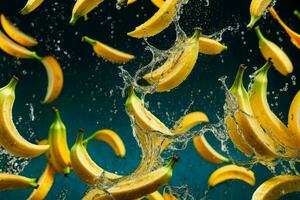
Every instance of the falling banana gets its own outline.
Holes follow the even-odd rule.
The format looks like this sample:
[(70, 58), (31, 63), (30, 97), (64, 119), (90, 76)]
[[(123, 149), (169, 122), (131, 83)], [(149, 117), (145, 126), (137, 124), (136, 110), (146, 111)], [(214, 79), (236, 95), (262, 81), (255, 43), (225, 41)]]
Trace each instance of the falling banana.
[(255, 77), (250, 91), (249, 92), (249, 96), (251, 107), (253, 111), (254, 116), (258, 121), (267, 134), (283, 145), (285, 149), (282, 153), (282, 156), (287, 157), (296, 157), (298, 153), (299, 147), (297, 140), (296, 141), (297, 136), (288, 130), (284, 123), (279, 119), (277, 117), (272, 111), (269, 106), (267, 96), (267, 92), (268, 78), (267, 76), (269, 68), (272, 66), (272, 63), (268, 61), (265, 65), (254, 73)]
[(166, 193), (163, 194), (164, 200), (177, 200), (177, 199), (174, 195)]
[(8, 84), (4, 87), (0, 89), (0, 145), (6, 149), (7, 151), (16, 156), (23, 157), (34, 157), (38, 156), (48, 150), (49, 145), (36, 145), (29, 142), (22, 137), (16, 128), (12, 120), (12, 110), (15, 98), (15, 90), (18, 80), (18, 78), (14, 76)]
[(250, 185), (253, 186), (255, 185), (255, 177), (254, 172), (249, 169), (240, 166), (234, 165), (227, 165), (222, 167), (221, 167), (214, 171), (210, 176), (208, 180), (208, 186), (210, 187), (214, 187), (219, 184), (229, 180), (241, 180)]
[(88, 44), (92, 45), (94, 51), (97, 55), (98, 56), (103, 58), (113, 63), (125, 63), (130, 61), (134, 59), (135, 58), (133, 55), (122, 52), (111, 47), (98, 41), (93, 39), (86, 36), (82, 37), (82, 39), (83, 42), (87, 42)]
[(25, 15), (30, 13), (40, 6), (44, 1), (45, 0), (28, 0), (26, 4), (22, 9), (20, 12), (20, 14)]
[(269, 10), (271, 15), (272, 15), (272, 17), (278, 21), (278, 22), (286, 32), (289, 36), (291, 40), (292, 43), (299, 49), (300, 49), (300, 34), (297, 33), (287, 26), (282, 20), (277, 13), (273, 7), (272, 6)]
[[(162, 65), (162, 69), (158, 68), (152, 72), (145, 75), (143, 77), (148, 83), (152, 84), (156, 84), (156, 92), (162, 92), (169, 91), (174, 88), (181, 84), (189, 75), (194, 67), (197, 61), (199, 48), (199, 38), (201, 33), (199, 28), (195, 28), (195, 32), (192, 37), (185, 42), (183, 46), (183, 52), (179, 52), (180, 56), (174, 61), (173, 55), (167, 59), (166, 63)], [(155, 77), (152, 76), (154, 73)], [(178, 55), (174, 55), (175, 57)]]
[(220, 43), (219, 41), (205, 37), (201, 36), (199, 39), (199, 52), (206, 55), (216, 55), (222, 53), (223, 51), (229, 49), (225, 45)]
[[(167, 165), (163, 166), (152, 172), (133, 179), (122, 181), (111, 187), (107, 191), (114, 199), (119, 200), (130, 200), (142, 197), (146, 195), (155, 191), (165, 184), (171, 179), (173, 172), (173, 168), (175, 163), (178, 159), (175, 155)], [(91, 189), (83, 198), (83, 200), (97, 199), (98, 200), (107, 200), (108, 194), (99, 189)]]
[(281, 48), (280, 48), (274, 43), (265, 38), (259, 28), (260, 27), (256, 27), (255, 30), (259, 40), (259, 48), (265, 60), (267, 60), (271, 59), (273, 63), (275, 68), (283, 75), (287, 76), (288, 74), (293, 72), (293, 65), (289, 58)]
[(142, 24), (140, 26), (136, 27), (134, 31), (127, 33), (129, 36), (137, 38), (150, 37), (155, 35), (161, 32), (165, 29), (171, 24), (176, 13), (176, 6), (178, 1), (176, 0), (166, 0), (159, 9), (152, 17)]
[(39, 187), (35, 189), (27, 199), (28, 200), (40, 200), (45, 199), (52, 186), (54, 182), (55, 174), (56, 173), (53, 167), (48, 163), (45, 168), (43, 173), (39, 179), (38, 182)]
[(299, 176), (287, 175), (280, 175), (272, 178), (266, 181), (258, 187), (254, 193), (253, 192), (252, 200), (276, 200), (285, 195), (291, 193), (296, 192), (300, 192), (300, 178)]
[(103, 130), (99, 130), (94, 133), (89, 137), (83, 141), (83, 144), (87, 144), (92, 140), (94, 139), (105, 142), (106, 143), (111, 146), (114, 151), (116, 155), (122, 158), (125, 158), (126, 150), (124, 144), (122, 140), (117, 133), (111, 130), (107, 129), (101, 129)]
[(23, 176), (11, 174), (5, 173), (0, 173), (0, 191), (17, 189), (30, 188), (37, 188), (38, 186), (38, 185), (35, 178), (28, 178)]
[(272, 3), (272, 0), (252, 0), (250, 6), (250, 12), (251, 18), (249, 24), (248, 22), (247, 28), (252, 28), (255, 24), (263, 15), (267, 10), (268, 6)]
[(288, 117), (288, 128), (293, 135), (296, 136), (293, 138), (297, 141), (300, 141), (300, 91), (298, 91), (298, 92), (295, 96), (290, 106)]
[(24, 46), (29, 47), (37, 45), (38, 43), (36, 39), (26, 34), (21, 31), (15, 26), (2, 14), (1, 15), (1, 24), (3, 29), (9, 37), (13, 39), (15, 41)]

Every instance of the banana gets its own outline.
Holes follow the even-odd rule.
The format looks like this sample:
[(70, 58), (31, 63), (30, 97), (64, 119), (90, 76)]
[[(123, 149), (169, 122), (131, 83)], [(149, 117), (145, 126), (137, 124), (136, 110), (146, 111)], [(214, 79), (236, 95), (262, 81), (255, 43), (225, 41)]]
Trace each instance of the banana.
[(12, 56), (19, 58), (24, 58), (28, 59), (30, 58), (34, 58), (38, 60), (41, 60), (41, 56), (40, 58), (34, 51), (31, 51), (20, 45), (14, 42), (10, 39), (0, 30), (0, 47), (3, 51)]
[[(147, 74), (142, 77), (150, 84), (157, 84), (156, 89), (157, 92), (162, 92), (169, 91), (174, 88), (181, 84), (189, 75), (197, 62), (199, 46), (200, 29), (195, 27), (195, 31), (194, 35), (185, 42), (183, 47), (183, 51), (179, 57), (176, 61), (168, 61), (174, 59), (172, 58), (167, 59), (166, 64), (162, 65), (163, 70), (159, 68), (154, 71)], [(152, 77), (152, 73), (159, 74), (158, 79), (156, 77)]]
[[(234, 143), (238, 149), (240, 145), (246, 145), (244, 144), (236, 144), (235, 137), (242, 137), (252, 148), (255, 152), (256, 156), (265, 160), (273, 159), (278, 156), (279, 146), (271, 137), (264, 132), (259, 123), (254, 117), (252, 109), (250, 103), (248, 94), (243, 84), (243, 78), (244, 72), (246, 68), (244, 65), (240, 65), (234, 82), (232, 86), (229, 91), (236, 99), (237, 103), (240, 109), (234, 113), (234, 117), (233, 121), (236, 121), (240, 132), (228, 131), (233, 143)], [(232, 129), (231, 127), (235, 125), (227, 124), (227, 129)]]
[(286, 76), (293, 71), (293, 65), (289, 58), (282, 49), (277, 46), (276, 44), (269, 40), (264, 37), (259, 28), (260, 27), (256, 27), (255, 30), (259, 40), (259, 48), (265, 60), (267, 60), (271, 59), (273, 63), (275, 68), (283, 75)]
[(276, 200), (285, 195), (294, 192), (300, 192), (300, 178), (299, 176), (289, 175), (280, 175), (278, 176), (272, 177), (272, 178), (266, 181), (258, 187), (254, 193), (253, 192), (252, 200)]
[(0, 191), (17, 189), (30, 188), (28, 187), (34, 188), (38, 188), (39, 185), (37, 183), (35, 178), (28, 178), (23, 176), (11, 174), (4, 173), (0, 173)]
[(293, 135), (294, 136), (296, 137), (292, 138), (296, 141), (300, 141), (300, 91), (298, 91), (298, 92), (295, 96), (290, 106), (288, 117), (288, 128)]
[(284, 23), (277, 13), (273, 7), (272, 6), (269, 10), (272, 17), (278, 21), (278, 22), (286, 32), (289, 36), (292, 43), (299, 49), (300, 49), (300, 34), (299, 34), (294, 31)]
[(117, 133), (111, 130), (107, 129), (103, 129), (97, 131), (89, 137), (83, 141), (84, 144), (88, 144), (89, 142), (90, 141), (94, 139), (105, 142), (106, 143), (111, 146), (117, 156), (120, 156), (121, 158), (125, 158), (126, 150), (124, 144), (122, 140)]
[(252, 0), (250, 6), (250, 13), (251, 17), (250, 21), (247, 26), (248, 29), (252, 28), (255, 24), (262, 16), (266, 11), (268, 7), (272, 2), (272, 0)]
[(300, 12), (298, 10), (294, 10), (293, 14), (300, 19)]
[[(152, 172), (141, 176), (135, 179), (126, 180), (118, 183), (107, 190), (108, 193), (116, 200), (130, 200), (142, 197), (146, 195), (155, 191), (165, 184), (171, 179), (173, 172), (173, 168), (175, 163), (178, 159), (175, 155), (167, 165), (163, 166)], [(88, 200), (92, 199), (96, 200), (107, 200), (108, 197), (106, 193), (99, 189), (91, 189), (83, 198), (83, 200)]]
[(42, 4), (45, 0), (27, 0), (27, 2), (25, 6), (24, 6), (20, 12), (20, 14), (24, 15), (28, 14), (32, 12)]
[(163, 194), (164, 200), (177, 200), (177, 199), (174, 195), (166, 193)]
[(16, 128), (13, 122), (12, 117), (12, 110), (15, 98), (15, 90), (18, 80), (18, 78), (14, 76), (6, 86), (0, 89), (0, 145), (6, 149), (10, 153), (16, 156), (23, 157), (34, 157), (38, 156), (46, 151), (49, 147), (49, 145), (36, 145), (31, 143), (22, 137)]
[(39, 179), (38, 182), (39, 187), (33, 191), (29, 197), (28, 196), (27, 200), (40, 200), (45, 199), (52, 186), (54, 182), (55, 175), (55, 171), (51, 164), (48, 163), (45, 168), (43, 173)]
[(240, 166), (234, 165), (227, 165), (222, 167), (221, 167), (214, 171), (210, 176), (208, 180), (208, 186), (210, 187), (214, 187), (219, 184), (229, 180), (235, 180), (235, 179), (244, 181), (244, 182), (250, 184), (248, 185), (254, 186), (255, 184), (255, 177), (254, 172), (249, 169)]
[(69, 23), (72, 25), (74, 25), (79, 18), (83, 16), (84, 16), (85, 19), (87, 19), (87, 14), (97, 7), (98, 5), (104, 1), (105, 0), (77, 0), (74, 6), (72, 11), (72, 15), (71, 19)]
[(220, 43), (219, 41), (205, 37), (200, 37), (199, 40), (199, 52), (206, 55), (216, 55), (222, 53), (223, 51), (229, 49), (225, 45)]
[(133, 37), (137, 38), (150, 37), (155, 35), (159, 33), (165, 29), (171, 24), (176, 13), (176, 6), (178, 1), (176, 0), (166, 0), (156, 13), (149, 19), (145, 22), (137, 27), (136, 27), (134, 31), (127, 33), (127, 35)]
[(133, 55), (122, 52), (109, 46), (91, 38), (90, 38), (86, 36), (82, 37), (82, 39), (83, 42), (87, 42), (88, 44), (92, 45), (94, 51), (97, 55), (98, 56), (103, 58), (113, 63), (125, 63), (130, 61), (134, 59), (135, 58)]
[(164, 197), (157, 191), (155, 192), (154, 192), (150, 194), (146, 197), (148, 197), (148, 200), (164, 200)]
[(151, 1), (157, 8), (161, 8), (161, 6), (166, 2), (163, 0), (151, 0)]
[(57, 99), (61, 92), (63, 87), (64, 78), (62, 69), (60, 65), (56, 59), (52, 56), (46, 56), (41, 59), (41, 61), (47, 73), (48, 83), (46, 96), (45, 96), (43, 101), (42, 102), (43, 104), (47, 104), (52, 102), (56, 99)]
[(2, 14), (1, 15), (1, 24), (3, 29), (7, 34), (7, 35), (15, 41), (24, 46), (29, 47), (37, 45), (38, 43), (36, 39), (26, 34), (21, 31), (15, 26)]

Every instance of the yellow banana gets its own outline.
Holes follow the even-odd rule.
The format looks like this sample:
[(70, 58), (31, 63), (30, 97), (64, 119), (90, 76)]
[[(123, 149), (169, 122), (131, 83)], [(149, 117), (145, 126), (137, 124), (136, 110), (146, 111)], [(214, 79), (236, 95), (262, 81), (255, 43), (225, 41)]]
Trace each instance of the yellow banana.
[[(298, 91), (298, 92), (295, 96), (290, 106), (288, 117), (288, 128), (293, 135), (294, 136), (296, 137), (292, 138), (296, 141), (300, 141), (300, 91)], [(298, 143), (299, 145), (299, 142)]]
[(38, 156), (46, 151), (49, 147), (49, 145), (36, 145), (31, 143), (22, 137), (16, 128), (13, 122), (12, 117), (12, 110), (15, 98), (15, 88), (18, 82), (18, 78), (14, 76), (8, 84), (4, 87), (0, 89), (0, 145), (6, 149), (9, 152), (14, 155), (21, 157), (34, 157)]
[(0, 173), (0, 191), (17, 189), (30, 188), (37, 188), (38, 186), (38, 185), (35, 178), (28, 178), (23, 176), (11, 174), (4, 173)]
[(219, 41), (205, 37), (200, 37), (199, 40), (199, 52), (206, 55), (216, 55), (221, 53), (225, 50), (227, 50), (227, 46), (224, 46), (226, 45), (220, 43)]
[(247, 28), (252, 28), (255, 24), (262, 16), (266, 11), (268, 7), (272, 2), (272, 0), (252, 0), (250, 6), (250, 13), (251, 17), (250, 21), (247, 26)]
[(85, 19), (87, 19), (87, 14), (97, 7), (98, 5), (104, 1), (105, 0), (77, 0), (74, 6), (72, 11), (72, 15), (71, 19), (69, 23), (72, 25), (74, 25), (79, 18), (83, 16), (84, 16)]
[(89, 137), (83, 141), (84, 144), (88, 144), (89, 142), (90, 141), (94, 139), (105, 142), (106, 143), (111, 146), (117, 156), (119, 156), (122, 158), (124, 158), (126, 153), (126, 150), (124, 144), (122, 140), (117, 133), (111, 130), (107, 129), (101, 129), (103, 130), (99, 130), (94, 133)]
[(164, 197), (157, 191), (152, 193), (148, 195), (147, 194), (148, 200), (164, 200)]
[(84, 36), (83, 38), (82, 36), (82, 41), (85, 42), (90, 43), (88, 44), (92, 45), (94, 51), (97, 55), (98, 56), (103, 58), (113, 63), (125, 63), (135, 58), (133, 55), (122, 52), (109, 46), (91, 38)]
[(137, 38), (150, 37), (155, 35), (159, 33), (165, 29), (171, 24), (176, 13), (176, 8), (177, 0), (166, 0), (156, 13), (149, 19), (138, 27), (136, 27), (134, 31), (127, 33), (129, 36)]
[(271, 7), (269, 11), (270, 11), (271, 16), (278, 21), (278, 22), (286, 32), (289, 36), (291, 40), (292, 43), (299, 49), (300, 49), (300, 34), (297, 33), (287, 26), (282, 20), (277, 13), (273, 7)]
[(27, 0), (27, 2), (25, 6), (24, 6), (20, 12), (20, 14), (25, 15), (30, 13), (40, 6), (44, 1), (45, 0)]
[(300, 178), (299, 176), (287, 175), (281, 175), (273, 177), (272, 178), (266, 181), (258, 187), (254, 193), (253, 192), (252, 200), (276, 200), (285, 195), (291, 193), (296, 192), (300, 192)]
[(55, 171), (53, 167), (48, 163), (43, 173), (39, 179), (38, 182), (39, 187), (33, 191), (29, 197), (28, 196), (27, 200), (40, 200), (45, 199), (52, 186), (54, 182), (55, 175)]
[(265, 60), (267, 60), (271, 59), (273, 63), (275, 68), (283, 75), (288, 75), (288, 74), (293, 72), (293, 65), (289, 58), (282, 49), (277, 46), (276, 44), (271, 41), (270, 41), (264, 37), (259, 28), (260, 27), (256, 27), (255, 30), (259, 40), (259, 48)]
[(163, 194), (164, 200), (177, 200), (177, 199), (174, 195), (165, 193)]
[(219, 184), (229, 180), (234, 180), (236, 179), (241, 180), (247, 183), (252, 186), (256, 185), (255, 184), (255, 177), (254, 172), (249, 169), (240, 166), (234, 165), (228, 165), (221, 167), (214, 171), (210, 176), (208, 180), (208, 183), (209, 187), (214, 187)]
[(300, 12), (298, 10), (294, 10), (293, 14), (300, 19)]
[(15, 41), (24, 46), (29, 47), (37, 45), (38, 43), (36, 39), (26, 34), (21, 31), (15, 26), (2, 14), (1, 15), (1, 24), (3, 29), (7, 34), (7, 35)]
[[(142, 197), (146, 195), (155, 191), (165, 184), (171, 179), (173, 171), (173, 167), (178, 158), (177, 157), (173, 157), (166, 166), (161, 167), (156, 170), (149, 173), (141, 176), (135, 179), (126, 180), (118, 183), (107, 190), (110, 194), (116, 200), (130, 200)], [(97, 189), (91, 189), (85, 196), (82, 200), (92, 200), (90, 199), (99, 200), (107, 200), (107, 194), (102, 191), (103, 190)]]
[(19, 58), (24, 58), (28, 59), (30, 58), (34, 58), (38, 60), (41, 60), (41, 56), (40, 58), (36, 53), (36, 52), (31, 51), (20, 45), (14, 42), (10, 39), (1, 31), (0, 32), (0, 47), (3, 51), (12, 56)]
[[(196, 28), (194, 35), (185, 42), (183, 47), (184, 49), (180, 56), (175, 62), (173, 61), (170, 62), (169, 60), (174, 58), (169, 58), (166, 62), (168, 66), (162, 65), (163, 70), (159, 68), (152, 72), (150, 72), (142, 77), (151, 84), (157, 84), (156, 91), (159, 92), (169, 91), (174, 88), (181, 84), (188, 76), (190, 74), (196, 63), (198, 56), (199, 45), (200, 29)], [(158, 74), (158, 72), (161, 72), (157, 78), (153, 78), (151, 73)]]

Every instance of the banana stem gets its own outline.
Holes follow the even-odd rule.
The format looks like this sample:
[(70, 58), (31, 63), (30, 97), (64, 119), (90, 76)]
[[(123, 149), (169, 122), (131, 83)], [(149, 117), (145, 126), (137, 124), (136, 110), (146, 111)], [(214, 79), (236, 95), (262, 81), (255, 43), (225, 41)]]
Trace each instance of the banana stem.
[(257, 70), (256, 74), (266, 74), (272, 65), (271, 59), (270, 59), (258, 70)]
[(300, 12), (298, 10), (294, 10), (293, 14), (299, 18), (300, 20)]
[(247, 67), (243, 64), (242, 63), (239, 67), (236, 77), (233, 84), (231, 88), (237, 88), (243, 85), (243, 78), (244, 72), (246, 68)]
[(76, 140), (77, 145), (78, 143), (82, 143), (84, 134), (84, 129), (79, 129), (79, 130)]
[(80, 15), (76, 15), (72, 14), (71, 19), (69, 22), (69, 24), (74, 25), (75, 25), (76, 21), (81, 17)]
[(168, 168), (173, 168), (175, 164), (179, 159), (179, 157), (175, 155), (174, 154), (172, 158), (167, 165)]
[(202, 32), (202, 28), (198, 27), (195, 27), (194, 29), (194, 33), (192, 37), (192, 38), (196, 38), (197, 39), (201, 36)]
[(87, 36), (83, 36), (82, 38), (82, 42), (86, 42), (90, 44), (90, 45), (94, 45), (96, 42), (97, 41)]
[(18, 77), (14, 76), (13, 76), (10, 81), (7, 85), (7, 87), (13, 90), (15, 90), (17, 84), (19, 80)]
[(33, 52), (32, 57), (33, 58), (34, 58), (40, 61), (42, 60), (42, 56), (41, 58), (36, 52)]
[(134, 95), (135, 95), (134, 88), (133, 86), (130, 86), (126, 88), (125, 91), (125, 95), (128, 97)]
[(250, 29), (252, 29), (255, 24), (261, 17), (259, 16), (251, 16), (250, 22), (247, 24), (247, 28)]
[(265, 40), (265, 38), (260, 30), (259, 26), (257, 26), (256, 28), (255, 26), (255, 31), (260, 41), (261, 40)]
[(38, 185), (37, 180), (38, 179), (34, 178), (33, 177), (32, 182), (29, 183), (29, 186), (36, 189), (39, 187), (39, 183)]
[(30, 14), (29, 13), (29, 9), (26, 7), (28, 6), (25, 7), (21, 10), (18, 12), (22, 15)]
[(54, 107), (52, 107), (52, 110), (55, 114), (55, 121), (61, 121), (60, 113), (58, 109)]

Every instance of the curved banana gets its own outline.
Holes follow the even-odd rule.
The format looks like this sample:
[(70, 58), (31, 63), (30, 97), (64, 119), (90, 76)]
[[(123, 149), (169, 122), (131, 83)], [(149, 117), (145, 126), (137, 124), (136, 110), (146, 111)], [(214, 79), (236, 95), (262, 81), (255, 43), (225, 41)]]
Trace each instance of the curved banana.
[(228, 165), (221, 167), (214, 171), (210, 176), (208, 180), (208, 186), (211, 187), (215, 187), (215, 186), (228, 180), (234, 180), (236, 179), (241, 180), (247, 183), (252, 186), (256, 185), (255, 184), (255, 177), (254, 172), (249, 169), (240, 166), (234, 165)]
[(41, 61), (45, 69), (46, 69), (48, 81), (47, 92), (45, 97), (43, 101), (42, 102), (43, 104), (47, 104), (52, 102), (56, 99), (57, 99), (61, 92), (63, 87), (64, 78), (62, 69), (60, 65), (56, 59), (52, 56), (46, 56), (41, 59)]
[(294, 10), (293, 14), (300, 19), (300, 12), (298, 10)]
[(22, 9), (20, 12), (20, 14), (25, 15), (30, 13), (40, 6), (45, 0), (28, 0), (26, 4)]
[(127, 33), (127, 35), (133, 37), (137, 38), (150, 37), (155, 35), (159, 33), (165, 29), (171, 24), (176, 13), (176, 5), (178, 1), (176, 0), (166, 0), (156, 13), (149, 19), (138, 27), (136, 27), (134, 31)]
[(295, 96), (290, 106), (289, 112), (288, 115), (288, 128), (290, 131), (295, 137), (294, 139), (297, 141), (300, 141), (300, 91), (298, 91), (298, 92)]
[(272, 0), (252, 0), (250, 6), (250, 13), (251, 17), (250, 21), (247, 26), (247, 28), (252, 28), (255, 24), (262, 16), (266, 11), (268, 7), (272, 2)]
[(300, 49), (300, 34), (297, 33), (287, 26), (282, 20), (277, 13), (273, 7), (272, 6), (269, 10), (272, 17), (278, 21), (278, 22), (286, 32), (289, 36), (291, 40), (292, 43), (299, 49)]
[(258, 187), (254, 193), (253, 192), (252, 200), (272, 200), (279, 199), (283, 196), (290, 193), (296, 192), (300, 192), (300, 178), (299, 176), (291, 175), (280, 175), (272, 178), (266, 181)]
[[(199, 46), (200, 29), (196, 27), (194, 35), (186, 41), (183, 46), (183, 51), (177, 59), (175, 58), (176, 61), (174, 63), (172, 56), (166, 60), (166, 64), (162, 65), (162, 69), (159, 68), (143, 76), (146, 81), (151, 84), (157, 84), (156, 89), (157, 92), (162, 92), (169, 91), (174, 88), (181, 84), (189, 75), (197, 62)], [(152, 74), (159, 74), (157, 78), (152, 76)]]
[(269, 40), (264, 37), (259, 28), (260, 27), (256, 27), (255, 30), (259, 40), (259, 48), (265, 60), (267, 60), (271, 59), (273, 63), (275, 68), (283, 75), (287, 76), (289, 73), (293, 72), (293, 65), (289, 58), (282, 49), (277, 46), (276, 44)]
[[(250, 150), (254, 150), (253, 154), (254, 153), (260, 158), (270, 160), (268, 159), (273, 159), (278, 156), (277, 150), (280, 149), (278, 144), (274, 142), (272, 138), (264, 132), (259, 123), (253, 116), (253, 112), (250, 103), (248, 94), (243, 84), (243, 78), (244, 72), (246, 68), (244, 65), (241, 65), (238, 70), (235, 80), (232, 86), (229, 91), (236, 99), (237, 103), (240, 109), (234, 113), (234, 120), (230, 115), (231, 120), (233, 120), (234, 125), (227, 123), (227, 127), (229, 135), (236, 147), (243, 152), (240, 146), (250, 144)], [(238, 132), (230, 131), (232, 128), (232, 126), (236, 126), (235, 120), (238, 126)], [(236, 141), (236, 138), (242, 138), (247, 142), (241, 143), (237, 143), (242, 141)], [(245, 155), (249, 155), (247, 151)]]
[(21, 31), (15, 26), (2, 14), (1, 15), (1, 24), (3, 29), (7, 34), (7, 35), (15, 41), (24, 46), (29, 47), (37, 45), (38, 43), (36, 39), (26, 34)]
[(45, 199), (52, 186), (54, 182), (55, 175), (55, 171), (53, 167), (48, 163), (45, 168), (43, 173), (39, 179), (38, 182), (39, 187), (35, 189), (27, 199), (28, 200), (40, 200)]
[(89, 142), (90, 141), (94, 139), (105, 142), (106, 143), (111, 146), (117, 156), (120, 156), (121, 158), (125, 158), (126, 151), (125, 146), (122, 140), (117, 133), (111, 130), (107, 129), (101, 129), (103, 130), (99, 130), (94, 133), (89, 137), (83, 141), (84, 144), (88, 144)]
[(87, 19), (87, 14), (97, 7), (98, 5), (104, 1), (105, 0), (77, 0), (73, 8), (72, 13), (71, 19), (69, 23), (72, 25), (74, 25), (79, 18), (83, 16), (84, 16), (85, 19)]
[(0, 89), (0, 145), (6, 149), (10, 153), (16, 156), (23, 157), (34, 157), (38, 156), (48, 150), (49, 145), (36, 145), (31, 143), (23, 138), (18, 131), (15, 126), (12, 119), (12, 110), (15, 98), (15, 88), (18, 82), (18, 78), (14, 76), (8, 84), (4, 87)]
[(70, 157), (70, 153), (67, 142), (67, 137), (66, 128), (63, 122), (62, 122), (60, 114), (58, 109), (54, 108), (52, 108), (54, 113), (55, 113), (55, 118), (49, 129), (48, 138), (48, 143), (50, 146), (49, 151), (48, 149), (47, 155), (48, 159), (56, 171), (60, 172), (61, 173), (66, 176), (70, 173), (71, 161)]
[(113, 63), (125, 63), (130, 61), (134, 59), (135, 58), (133, 55), (122, 52), (109, 46), (91, 38), (84, 36), (83, 38), (82, 36), (82, 41), (85, 42), (90, 43), (88, 44), (92, 45), (94, 51), (97, 55), (98, 56), (103, 58)]
[(281, 154), (285, 157), (296, 157), (298, 153), (299, 147), (297, 140), (294, 140), (298, 137), (287, 129), (284, 123), (273, 113), (269, 106), (267, 96), (267, 89), (268, 79), (267, 74), (269, 69), (272, 65), (272, 62), (267, 62), (263, 67), (256, 71), (254, 79), (253, 84), (249, 93), (249, 98), (251, 106), (254, 116), (258, 121), (267, 134), (273, 138), (275, 138), (275, 141), (280, 142), (285, 148), (283, 153)]
[(199, 52), (206, 55), (216, 55), (222, 53), (223, 51), (229, 49), (225, 45), (220, 43), (219, 41), (205, 37), (200, 37), (199, 40)]
[(177, 200), (177, 199), (174, 195), (165, 193), (163, 194), (164, 200)]
[(36, 188), (40, 185), (38, 185), (35, 178), (28, 178), (23, 176), (11, 174), (5, 173), (0, 173), (0, 191), (17, 189), (30, 188)]
[(12, 56), (19, 58), (24, 58), (28, 59), (30, 58), (34, 58), (38, 60), (41, 60), (41, 56), (40, 58), (36, 53), (36, 52), (31, 51), (20, 45), (16, 43), (10, 39), (0, 30), (0, 47), (3, 51)]
[[(112, 197), (116, 200), (130, 200), (142, 197), (146, 195), (155, 191), (165, 184), (171, 179), (173, 172), (173, 168), (175, 163), (178, 159), (177, 157), (173, 157), (168, 164), (155, 170), (150, 173), (141, 176), (135, 179), (126, 180), (116, 184), (107, 190)], [(99, 200), (107, 200), (107, 194), (102, 191), (103, 190), (97, 189), (91, 189), (83, 198), (83, 200), (88, 200), (92, 199)]]
[(164, 200), (164, 197), (157, 191), (152, 193), (148, 195), (147, 196), (148, 200)]

